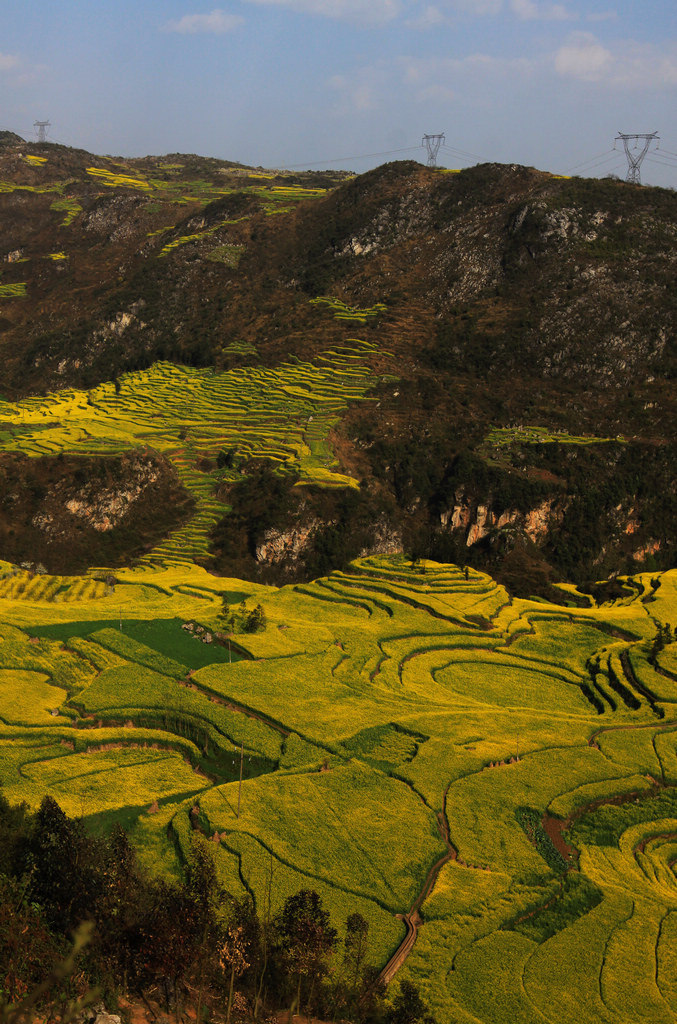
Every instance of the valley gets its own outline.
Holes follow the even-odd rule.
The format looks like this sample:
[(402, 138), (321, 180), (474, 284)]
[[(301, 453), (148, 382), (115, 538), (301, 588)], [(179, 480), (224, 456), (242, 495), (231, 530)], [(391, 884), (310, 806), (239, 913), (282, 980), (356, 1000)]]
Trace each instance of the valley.
[(527, 168), (486, 165), (447, 175), (406, 162), (358, 176), (280, 173), (180, 155), (124, 161), (9, 141), (0, 146), (1, 351), (5, 362), (0, 417), (0, 783), (9, 803), (36, 809), (47, 794), (96, 837), (123, 826), (149, 878), (182, 880), (201, 835), (222, 889), (273, 916), (304, 888), (318, 893), (336, 928), (357, 913), (368, 923), (368, 963), (397, 989), (415, 982), (439, 1024), (536, 1024), (563, 1019), (654, 1024), (677, 1019), (677, 796), (677, 624), (674, 293), (675, 199), (670, 191), (558, 177)]

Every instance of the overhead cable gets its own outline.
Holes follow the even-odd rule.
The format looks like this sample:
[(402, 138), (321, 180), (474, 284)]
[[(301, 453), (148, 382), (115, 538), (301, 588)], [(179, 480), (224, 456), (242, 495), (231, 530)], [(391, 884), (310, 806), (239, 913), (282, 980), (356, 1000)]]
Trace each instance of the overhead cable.
[(647, 160), (651, 163), (658, 164), (664, 167), (672, 169), (677, 171), (677, 163), (674, 162), (672, 163), (658, 159), (654, 157), (647, 156)]
[(309, 167), (316, 166), (327, 166), (332, 164), (354, 160), (385, 156), (403, 152), (411, 152), (415, 150), (419, 150), (423, 147), (421, 145), (375, 153), (346, 156), (329, 160), (319, 160), (311, 162), (298, 163), (294, 165), (276, 165), (275, 169), (283, 170)]
[(607, 157), (614, 153), (618, 153), (618, 151), (613, 148), (597, 155), (567, 169), (566, 173), (569, 173), (573, 171), (584, 167), (598, 160), (603, 157)]
[(459, 155), (475, 159), (483, 163), (485, 159), (477, 154), (462, 150), (455, 147), (451, 147), (443, 144), (442, 148), (457, 155)]

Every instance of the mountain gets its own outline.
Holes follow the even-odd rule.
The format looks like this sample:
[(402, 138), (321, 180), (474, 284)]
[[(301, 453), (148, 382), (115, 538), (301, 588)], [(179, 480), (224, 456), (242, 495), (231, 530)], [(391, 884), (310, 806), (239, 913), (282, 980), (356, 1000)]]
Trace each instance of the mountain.
[[(0, 345), (5, 371), (1, 390), (8, 401), (65, 387), (90, 389), (161, 360), (224, 370), (316, 361), (357, 334), (369, 344), (360, 357), (374, 375), (368, 401), (351, 402), (328, 438), (340, 470), (360, 487), (299, 486), (295, 470), (224, 453), (215, 496), (231, 509), (214, 528), (203, 562), (221, 573), (268, 581), (310, 578), (365, 552), (395, 550), (488, 568), (516, 593), (547, 593), (555, 579), (594, 580), (617, 572), (674, 565), (677, 537), (675, 281), (677, 221), (675, 192), (609, 180), (566, 179), (521, 166), (481, 165), (459, 172), (436, 171), (411, 162), (390, 163), (358, 177), (331, 172), (292, 174), (181, 154), (124, 160), (3, 137), (0, 147)], [(14, 555), (35, 541), (14, 535)], [(99, 562), (84, 540), (81, 559)]]

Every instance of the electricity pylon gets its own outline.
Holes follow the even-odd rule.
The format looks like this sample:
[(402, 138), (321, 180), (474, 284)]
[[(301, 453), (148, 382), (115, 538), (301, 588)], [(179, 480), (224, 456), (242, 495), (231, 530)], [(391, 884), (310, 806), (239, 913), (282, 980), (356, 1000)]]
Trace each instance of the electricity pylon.
[(46, 128), (51, 126), (50, 121), (35, 121), (34, 125), (38, 130), (38, 143), (42, 143), (46, 142)]
[(427, 167), (436, 167), (436, 161), (440, 146), (445, 140), (445, 136), (443, 132), (442, 134), (427, 134), (423, 136), (422, 145), (426, 146), (428, 155), (427, 162)]
[[(655, 140), (659, 141), (658, 132), (641, 134), (626, 134), (619, 132), (615, 141), (622, 140), (624, 145), (625, 151), (628, 161), (628, 169), (626, 181), (632, 183), (641, 184), (640, 171), (641, 164), (649, 149), (651, 142)], [(633, 140), (635, 144), (633, 149), (637, 152), (631, 151), (630, 144)], [(640, 140), (644, 144), (640, 147)]]

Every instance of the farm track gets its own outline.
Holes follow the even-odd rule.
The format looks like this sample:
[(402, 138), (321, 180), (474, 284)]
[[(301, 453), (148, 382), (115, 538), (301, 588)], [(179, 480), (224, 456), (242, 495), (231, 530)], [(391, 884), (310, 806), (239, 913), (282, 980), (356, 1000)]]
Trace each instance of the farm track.
[[(544, 828), (558, 850), (566, 858), (571, 853), (578, 861), (579, 851), (563, 839), (563, 833), (569, 830), (574, 823), (586, 814), (594, 811), (603, 806), (619, 806), (626, 803), (651, 799), (667, 789), (676, 789), (674, 785), (669, 786), (662, 783), (655, 783), (644, 790), (638, 790), (599, 798), (579, 807), (574, 810), (563, 820), (547, 813), (543, 815), (542, 822)], [(657, 832), (639, 841), (633, 849), (633, 853), (643, 852), (645, 845), (654, 838), (677, 838), (677, 832), (665, 833)]]
[(629, 731), (650, 729), (656, 732), (670, 731), (677, 728), (677, 719), (672, 719), (668, 721), (662, 721), (660, 725), (653, 722), (648, 722), (628, 723), (616, 726), (611, 725), (600, 728), (594, 732), (588, 741), (588, 746), (597, 747), (597, 738), (602, 734), (620, 731)]
[(376, 982), (387, 986), (402, 966), (411, 952), (416, 942), (420, 928), (424, 923), (419, 910), (432, 891), (442, 867), (451, 860), (456, 860), (458, 854), (450, 839), (448, 822), (446, 816), (446, 802), (449, 786), (444, 790), (443, 808), (436, 814), (440, 835), (447, 847), (447, 853), (437, 860), (429, 870), (419, 894), (407, 914), (398, 916), (405, 924), (407, 932), (403, 941), (379, 974)]

